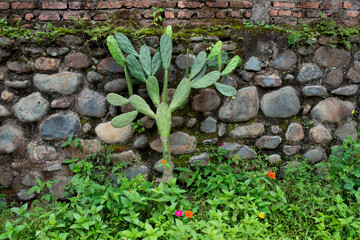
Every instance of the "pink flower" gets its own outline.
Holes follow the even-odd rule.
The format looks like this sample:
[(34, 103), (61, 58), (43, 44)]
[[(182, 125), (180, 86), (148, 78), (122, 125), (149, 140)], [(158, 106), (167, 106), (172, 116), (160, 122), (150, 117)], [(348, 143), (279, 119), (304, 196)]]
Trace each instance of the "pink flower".
[(226, 145), (224, 144), (226, 143), (222, 143), (222, 146)]
[(207, 162), (205, 162), (204, 165), (205, 167), (207, 164)]
[(179, 216), (178, 217), (182, 216), (183, 212), (184, 211), (178, 210), (175, 212), (175, 216)]

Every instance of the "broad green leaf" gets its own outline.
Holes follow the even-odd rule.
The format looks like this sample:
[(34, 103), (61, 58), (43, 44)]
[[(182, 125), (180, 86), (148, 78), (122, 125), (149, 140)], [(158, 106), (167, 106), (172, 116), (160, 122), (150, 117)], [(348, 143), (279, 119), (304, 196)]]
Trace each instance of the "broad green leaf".
[(191, 89), (190, 79), (186, 78), (184, 78), (179, 84), (176, 89), (170, 105), (170, 111), (172, 112), (176, 110), (178, 108), (188, 99)]
[(157, 52), (153, 57), (151, 65), (152, 69), (151, 70), (151, 75), (154, 76), (157, 72), (161, 65), (161, 59), (160, 52)]
[(150, 76), (147, 81), (146, 84), (147, 89), (149, 96), (156, 107), (160, 102), (159, 87), (158, 81), (154, 76)]
[(170, 132), (171, 128), (171, 112), (167, 103), (162, 103), (158, 106), (156, 116), (156, 122), (160, 136), (163, 137), (169, 137)]
[(201, 70), (202, 70), (204, 65), (205, 65), (206, 61), (206, 53), (207, 52), (203, 51), (199, 53), (194, 62), (191, 68), (190, 76), (190, 80), (196, 77)]
[(201, 70), (194, 79), (191, 80), (191, 82), (195, 82), (196, 81), (205, 75), (207, 69), (207, 65), (205, 64)]
[(137, 57), (139, 57), (138, 53), (136, 51), (132, 45), (130, 41), (124, 34), (120, 33), (117, 33), (115, 37), (119, 47), (126, 53), (128, 54), (132, 54), (136, 56)]
[(222, 95), (230, 97), (234, 96), (236, 93), (236, 89), (234, 87), (227, 85), (219, 83), (215, 83), (216, 88)]
[(219, 41), (212, 47), (212, 49), (206, 60), (209, 61), (215, 58), (221, 51), (222, 46), (222, 42), (220, 41)]
[(141, 46), (143, 47), (140, 50), (140, 54), (139, 59), (142, 67), (146, 75), (149, 76), (151, 75), (151, 56), (149, 47), (145, 46)]
[(107, 44), (110, 52), (115, 61), (122, 67), (123, 67), (124, 69), (126, 60), (119, 46), (118, 45), (114, 36), (108, 36), (107, 40)]
[(167, 34), (163, 34), (160, 40), (160, 51), (163, 67), (165, 71), (169, 69), (171, 61), (172, 55), (172, 44), (171, 39)]
[[(216, 56), (213, 60), (208, 63), (208, 67), (211, 68), (218, 68), (218, 56)], [(228, 57), (228, 55), (226, 51), (221, 51), (221, 57), (222, 65), (227, 61)]]
[(173, 36), (173, 33), (171, 25), (168, 25), (166, 28), (164, 33), (168, 35), (170, 38), (171, 40)]
[(132, 123), (135, 118), (137, 117), (138, 113), (138, 111), (133, 111), (129, 112), (119, 115), (115, 117), (111, 120), (111, 125), (116, 128), (120, 128), (128, 125)]
[(221, 72), (221, 76), (223, 76), (227, 75), (233, 71), (238, 65), (238, 64), (241, 60), (241, 58), (237, 55), (233, 57), (230, 61), (225, 69)]
[(109, 93), (108, 95), (107, 93), (106, 99), (111, 105), (118, 106), (123, 106), (129, 103), (129, 100), (125, 98), (118, 94), (114, 93)]
[(144, 73), (141, 67), (139, 62), (134, 55), (128, 55), (127, 58), (127, 65), (130, 71), (131, 75), (143, 83), (147, 82), (146, 81), (146, 78)]
[(216, 82), (220, 77), (220, 72), (216, 71), (212, 71), (204, 76), (198, 80), (194, 82), (191, 82), (191, 88), (199, 89), (201, 88), (205, 88), (210, 86)]
[(151, 109), (144, 99), (142, 98), (138, 95), (134, 94), (129, 98), (130, 102), (130, 103), (135, 109), (141, 113), (150, 117), (155, 118), (155, 114)]

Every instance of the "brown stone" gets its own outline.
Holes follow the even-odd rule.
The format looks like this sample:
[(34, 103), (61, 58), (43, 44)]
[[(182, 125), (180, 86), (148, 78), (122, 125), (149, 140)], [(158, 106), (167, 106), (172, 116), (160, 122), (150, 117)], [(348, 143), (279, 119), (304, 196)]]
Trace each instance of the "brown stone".
[(13, 100), (14, 94), (6, 90), (2, 92), (1, 95), (1, 99), (7, 102), (11, 102), (12, 98)]
[(7, 66), (9, 70), (13, 71), (17, 74), (19, 74), (30, 73), (32, 70), (28, 65), (22, 62), (14, 61), (16, 62), (7, 62)]
[(332, 48), (326, 47), (321, 47), (316, 51), (315, 55), (315, 59), (318, 64), (323, 67), (329, 68), (342, 66), (350, 63), (351, 56), (349, 52), (343, 49)]
[(91, 66), (92, 62), (90, 57), (85, 54), (81, 53), (74, 53), (72, 54), (68, 54), (65, 58), (65, 64), (72, 68), (81, 69)]
[(353, 110), (355, 110), (355, 107), (351, 102), (347, 101), (343, 101), (336, 98), (328, 98), (318, 103), (311, 111), (311, 117), (315, 120), (321, 121), (322, 122), (326, 122), (335, 123), (340, 121), (351, 115)]
[[(176, 132), (171, 134), (170, 133), (169, 140), (170, 150), (171, 154), (185, 154), (194, 152), (196, 148), (196, 138), (185, 133), (181, 132)], [(158, 139), (150, 143), (150, 148), (158, 152), (162, 152), (162, 146), (161, 141), (162, 140)]]
[(326, 143), (332, 140), (331, 132), (324, 126), (321, 124), (317, 124), (316, 126), (311, 128), (309, 132), (309, 136), (310, 140), (320, 144), (325, 143)]
[(98, 140), (97, 139), (87, 140), (80, 139), (80, 142), (79, 142), (82, 147), (82, 148), (74, 146), (67, 146), (64, 150), (67, 158), (77, 158), (81, 159), (85, 158), (90, 155), (101, 150), (102, 146), (101, 142)]
[(356, 83), (360, 83), (360, 61), (356, 61), (353, 67), (351, 67), (347, 74), (347, 78), (349, 78), (352, 82)]
[(107, 123), (102, 123), (98, 125), (95, 129), (95, 131), (98, 137), (103, 141), (107, 143), (113, 144), (115, 143), (122, 144), (128, 141), (132, 137), (133, 133), (133, 129), (130, 123), (129, 125), (128, 125), (121, 128), (116, 128), (112, 126), (110, 122), (105, 122)]
[(42, 71), (53, 71), (57, 69), (60, 63), (60, 61), (59, 59), (43, 57), (41, 57), (37, 59), (36, 58), (34, 66), (35, 68), (36, 69)]
[(198, 95), (194, 96), (192, 104), (192, 109), (196, 110), (194, 111), (207, 112), (212, 111), (218, 107), (220, 103), (220, 99), (216, 91), (212, 89), (202, 89)]
[(11, 169), (9, 168), (0, 168), (0, 186), (4, 186), (9, 188), (12, 185), (14, 177)]
[(291, 123), (288, 128), (285, 135), (286, 139), (286, 140), (290, 141), (294, 141), (295, 142), (300, 141), (304, 139), (304, 133), (302, 125), (298, 123)]
[(285, 52), (278, 56), (275, 60), (270, 63), (270, 66), (276, 69), (281, 70), (287, 70), (294, 66), (296, 64), (297, 60), (297, 58), (294, 52), (290, 50), (286, 50)]
[(343, 80), (343, 73), (341, 69), (337, 69), (327, 74), (327, 77), (325, 82), (330, 86), (335, 88), (341, 85), (341, 84)]
[(51, 103), (51, 107), (54, 108), (62, 108), (62, 109), (70, 107), (72, 103), (73, 99), (70, 97), (60, 97), (62, 98), (54, 99)]
[(106, 58), (102, 60), (101, 60), (97, 67), (98, 72), (103, 73), (119, 73), (124, 72), (124, 69), (120, 66), (118, 64), (112, 57), (108, 57), (110, 58)]

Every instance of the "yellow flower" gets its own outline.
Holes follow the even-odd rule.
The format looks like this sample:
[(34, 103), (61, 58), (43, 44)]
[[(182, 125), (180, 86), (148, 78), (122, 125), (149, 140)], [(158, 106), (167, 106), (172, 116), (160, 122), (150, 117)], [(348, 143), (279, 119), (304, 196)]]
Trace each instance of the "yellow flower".
[(259, 218), (264, 219), (265, 217), (264, 213), (260, 213), (259, 216)]
[(355, 110), (353, 110), (352, 113), (353, 115), (355, 112)]
[(162, 161), (163, 164), (166, 164), (166, 160), (164, 158)]

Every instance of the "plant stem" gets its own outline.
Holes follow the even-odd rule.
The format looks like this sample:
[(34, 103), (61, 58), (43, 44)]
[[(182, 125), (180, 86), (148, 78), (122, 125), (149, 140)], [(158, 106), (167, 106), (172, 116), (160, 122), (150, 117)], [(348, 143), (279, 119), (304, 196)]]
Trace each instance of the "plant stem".
[(133, 89), (131, 80), (131, 76), (130, 76), (128, 68), (126, 62), (125, 64), (125, 68), (124, 66), (126, 80), (128, 88), (129, 96), (132, 96), (133, 94)]
[(222, 64), (222, 62), (221, 49), (219, 50), (218, 59), (218, 64), (219, 72), (221, 72)]
[(166, 160), (166, 166), (164, 166), (163, 171), (163, 173), (162, 182), (166, 182), (172, 179), (173, 178), (172, 165), (170, 149), (169, 145), (169, 141), (168, 137), (161, 137), (162, 146), (163, 152), (163, 159)]
[(162, 101), (163, 103), (167, 103), (168, 99), (168, 70), (165, 70), (164, 73), (164, 82), (163, 86)]
[(187, 49), (187, 54), (186, 69), (186, 78), (188, 78), (189, 68), (189, 49)]

